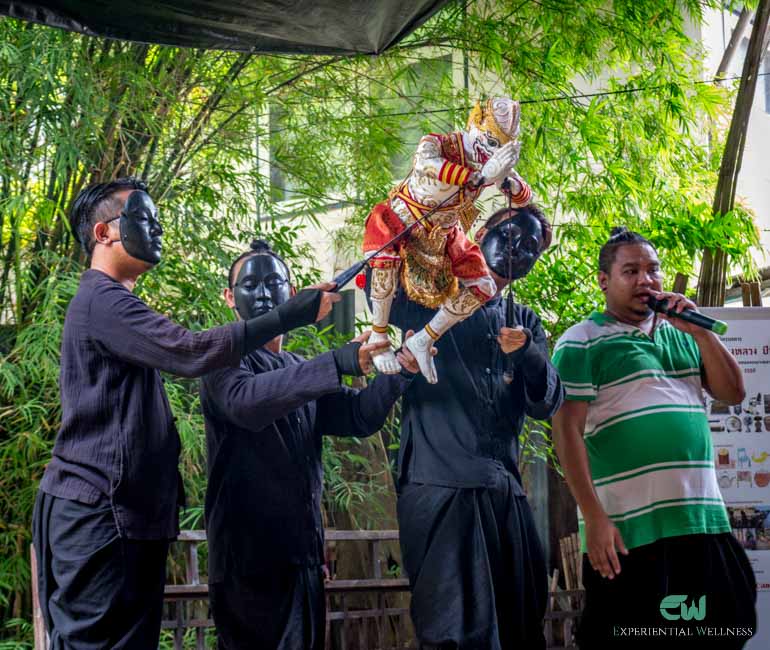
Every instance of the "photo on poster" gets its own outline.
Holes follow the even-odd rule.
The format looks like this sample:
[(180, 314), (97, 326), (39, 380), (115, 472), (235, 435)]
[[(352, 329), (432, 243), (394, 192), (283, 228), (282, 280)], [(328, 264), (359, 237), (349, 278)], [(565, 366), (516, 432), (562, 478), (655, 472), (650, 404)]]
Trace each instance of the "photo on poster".
[(755, 505), (757, 506), (734, 507), (728, 506), (729, 517), (733, 533), (745, 549), (751, 551), (763, 551), (770, 550), (770, 505)]

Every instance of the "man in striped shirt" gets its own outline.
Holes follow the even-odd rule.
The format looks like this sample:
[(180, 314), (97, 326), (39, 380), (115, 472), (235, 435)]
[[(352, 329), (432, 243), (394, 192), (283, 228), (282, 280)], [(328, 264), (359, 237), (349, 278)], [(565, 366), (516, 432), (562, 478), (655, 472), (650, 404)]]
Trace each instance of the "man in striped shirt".
[[(554, 441), (567, 481), (579, 507), (579, 523), (583, 549), (586, 605), (579, 633), (580, 649), (666, 646), (670, 642), (680, 646), (741, 648), (754, 629), (756, 584), (746, 554), (733, 536), (716, 478), (711, 441), (703, 399), (703, 388), (715, 398), (731, 404), (741, 403), (745, 393), (741, 371), (736, 361), (713, 333), (677, 318), (655, 317), (647, 303), (650, 296), (665, 297), (676, 311), (696, 306), (680, 294), (662, 293), (660, 263), (654, 247), (640, 235), (620, 227), (600, 251), (598, 280), (606, 300), (606, 308), (566, 331), (556, 345), (553, 359), (566, 390), (566, 401), (553, 420)], [(694, 625), (742, 628), (729, 636), (700, 638)], [(687, 616), (680, 616), (678, 607), (668, 610), (661, 600), (670, 595), (686, 595)], [(652, 628), (664, 629), (650, 639)]]

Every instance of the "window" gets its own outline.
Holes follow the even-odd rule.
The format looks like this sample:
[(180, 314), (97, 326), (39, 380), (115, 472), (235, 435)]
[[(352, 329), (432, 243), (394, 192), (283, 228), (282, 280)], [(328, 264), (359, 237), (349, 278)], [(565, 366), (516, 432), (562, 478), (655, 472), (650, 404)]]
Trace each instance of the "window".
[(765, 74), (764, 79), (764, 86), (765, 112), (770, 115), (770, 59), (766, 52), (765, 54), (763, 64), (763, 71)]
[(295, 188), (290, 177), (285, 173), (282, 159), (286, 144), (284, 139), (279, 137), (286, 118), (286, 109), (280, 103), (271, 103), (269, 109), (269, 158), (270, 180), (270, 197), (273, 202), (287, 201), (298, 196), (293, 192)]
[(402, 79), (399, 89), (404, 97), (397, 97), (392, 104), (393, 109), (388, 112), (401, 113), (414, 113), (404, 117), (401, 135), (404, 146), (399, 150), (393, 152), (390, 157), (390, 165), (394, 178), (399, 179), (404, 178), (411, 168), (413, 155), (420, 138), (428, 132), (448, 132), (455, 129), (445, 112), (432, 113), (428, 111), (444, 109), (448, 107), (435, 101), (431, 102), (423, 97), (433, 95), (440, 87), (450, 88), (452, 83), (452, 63), (450, 55), (445, 57), (422, 60), (411, 65)]

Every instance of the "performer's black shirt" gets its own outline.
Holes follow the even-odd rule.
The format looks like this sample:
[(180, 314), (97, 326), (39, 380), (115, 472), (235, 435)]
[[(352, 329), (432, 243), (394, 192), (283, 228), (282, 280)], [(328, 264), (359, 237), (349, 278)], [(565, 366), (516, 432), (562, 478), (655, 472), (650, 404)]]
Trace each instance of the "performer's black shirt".
[(278, 566), (292, 564), (308, 566), (323, 564), (323, 525), (321, 517), (322, 467), (322, 435), (367, 436), (380, 429), (392, 406), (411, 381), (400, 375), (376, 377), (367, 388), (359, 391), (342, 386), (333, 354), (329, 352), (307, 361), (292, 353), (274, 353), (263, 348), (244, 357), (239, 368), (215, 371), (202, 379), (201, 400), (206, 430), (208, 454), (208, 487), (206, 497), (206, 524), (209, 547), (209, 582), (221, 582), (227, 574), (254, 575)]
[[(521, 484), (518, 468), (518, 438), (526, 416), (536, 419), (547, 419), (555, 413), (563, 399), (563, 389), (557, 372), (549, 359), (545, 335), (539, 319), (531, 309), (515, 304), (516, 323), (530, 329), (533, 335), (531, 344), (523, 354), (512, 353), (515, 361), (513, 383), (506, 384), (503, 377), (506, 367), (506, 357), (495, 338), (505, 323), (505, 303), (499, 296), (490, 300), (466, 320), (454, 326), (437, 341), (438, 354), (435, 359), (439, 383), (430, 385), (421, 377), (417, 378), (404, 398), (402, 412), (402, 428), (399, 462), (400, 483), (410, 482), (464, 488), (493, 487), (501, 470), (511, 472)], [(427, 323), (435, 312), (408, 300), (400, 288), (391, 309), (390, 322), (404, 330), (417, 331)]]
[(150, 309), (139, 297), (101, 271), (90, 269), (82, 274), (79, 289), (68, 307), (62, 337), (60, 383), (63, 421), (54, 446), (53, 456), (44, 473), (40, 488), (50, 495), (92, 504), (102, 495), (110, 497), (120, 535), (141, 539), (170, 539), (178, 534), (178, 504), (182, 499), (178, 468), (180, 441), (159, 370), (186, 377), (198, 377), (222, 365), (237, 366), (243, 353), (245, 326), (242, 321), (200, 332), (191, 332)]

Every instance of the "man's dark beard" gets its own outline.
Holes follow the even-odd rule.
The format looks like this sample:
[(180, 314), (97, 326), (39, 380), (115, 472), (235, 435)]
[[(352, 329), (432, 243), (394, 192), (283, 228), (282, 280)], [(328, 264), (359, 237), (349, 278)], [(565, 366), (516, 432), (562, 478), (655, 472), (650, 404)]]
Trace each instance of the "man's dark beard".
[(631, 310), (634, 314), (645, 317), (646, 318), (653, 314), (653, 310), (646, 306), (642, 309), (636, 309), (632, 308)]

